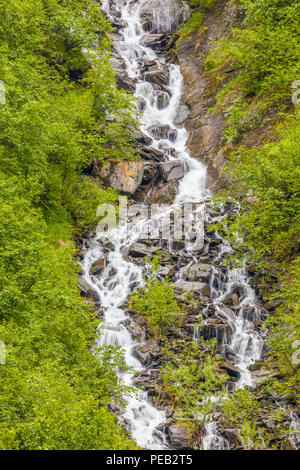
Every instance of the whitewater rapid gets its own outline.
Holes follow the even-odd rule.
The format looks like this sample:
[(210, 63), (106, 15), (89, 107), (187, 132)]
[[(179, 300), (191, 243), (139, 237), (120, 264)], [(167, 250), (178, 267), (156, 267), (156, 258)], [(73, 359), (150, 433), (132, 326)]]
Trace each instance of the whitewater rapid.
[[(184, 127), (175, 124), (181, 102), (183, 81), (179, 66), (167, 64), (165, 58), (144, 45), (147, 34), (143, 29), (140, 17), (141, 8), (145, 1), (113, 0), (104, 0), (103, 8), (109, 16), (116, 14), (125, 27), (120, 29), (114, 47), (117, 53), (124, 61), (128, 77), (137, 81), (135, 95), (143, 104), (143, 111), (141, 115), (141, 131), (153, 139), (152, 146), (159, 150), (164, 149), (166, 160), (175, 158), (184, 162), (185, 175), (180, 181), (178, 190), (174, 203), (164, 211), (170, 212), (176, 210), (186, 203), (195, 202), (205, 207), (209, 194), (207, 187), (207, 170), (204, 164), (191, 158), (187, 148), (188, 133)], [(121, 346), (124, 352), (126, 363), (136, 371), (141, 371), (144, 367), (136, 358), (133, 351), (137, 344), (125, 326), (126, 321), (129, 317), (123, 307), (132, 291), (137, 288), (144, 285), (143, 268), (127, 260), (124, 253), (139, 237), (144, 223), (132, 221), (129, 226), (120, 226), (108, 232), (100, 233), (86, 245), (82, 265), (83, 279), (96, 290), (104, 315), (104, 319), (98, 341), (99, 345)], [(222, 310), (222, 300), (235, 288), (240, 288), (243, 292), (241, 307), (234, 317), (227, 318), (234, 331), (229, 346), (235, 353), (237, 358), (235, 364), (241, 372), (238, 386), (254, 384), (248, 367), (260, 358), (263, 342), (255, 330), (252, 322), (245, 318), (244, 308), (254, 307), (255, 315), (259, 316), (254, 293), (250, 286), (245, 269), (228, 270), (225, 281), (218, 283), (213, 280), (220, 274), (216, 269), (211, 280), (212, 300), (217, 312), (224, 314)], [(156, 449), (164, 449), (168, 447), (163, 427), (167, 420), (165, 412), (156, 408), (152, 405), (146, 392), (138, 390), (136, 394), (127, 399), (127, 408), (122, 418), (132, 436), (141, 448)], [(162, 92), (141, 78), (141, 59), (156, 62), (158, 68), (169, 71), (169, 80), (163, 105), (158, 105), (158, 94)], [(203, 443), (203, 449), (228, 449), (228, 442), (219, 436), (217, 423), (212, 419), (206, 423), (206, 433)], [(174, 23), (172, 0), (165, 0), (155, 12), (155, 29), (162, 30)], [(164, 125), (176, 131), (174, 139), (153, 137), (148, 128)], [(94, 262), (102, 258), (108, 258), (100, 277), (90, 274), (90, 269)], [(220, 260), (232, 250), (228, 242), (222, 240), (219, 253)], [(131, 385), (134, 373), (121, 374), (126, 385)], [(163, 211), (159, 217), (163, 219), (166, 215)], [(107, 251), (107, 244), (108, 239), (110, 246)], [(206, 220), (211, 221), (206, 214)]]

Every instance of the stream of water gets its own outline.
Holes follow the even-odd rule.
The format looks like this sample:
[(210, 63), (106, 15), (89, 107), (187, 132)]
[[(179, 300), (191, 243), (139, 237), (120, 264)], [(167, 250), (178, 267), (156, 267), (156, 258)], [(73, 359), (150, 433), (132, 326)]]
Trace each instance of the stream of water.
[[(141, 7), (146, 1), (122, 0), (105, 0), (103, 7), (109, 16), (117, 14), (125, 26), (119, 30), (119, 35), (114, 47), (125, 63), (128, 76), (137, 80), (135, 96), (143, 101), (143, 111), (141, 119), (141, 129), (146, 135), (153, 136), (148, 129), (154, 126), (169, 126), (173, 132), (171, 137), (153, 139), (152, 147), (164, 150), (166, 159), (179, 159), (185, 162), (185, 176), (181, 179), (177, 195), (173, 204), (166, 210), (171, 211), (186, 203), (196, 202), (206, 206), (209, 195), (206, 185), (206, 168), (204, 164), (191, 158), (186, 145), (188, 134), (184, 127), (175, 125), (182, 93), (183, 82), (179, 66), (169, 65), (164, 57), (145, 45), (146, 34), (142, 26), (140, 16)], [(83, 266), (83, 278), (97, 291), (101, 305), (104, 311), (104, 321), (98, 341), (99, 345), (108, 345), (121, 346), (125, 353), (126, 363), (139, 372), (145, 367), (134, 357), (133, 350), (136, 343), (124, 323), (128, 316), (122, 307), (126, 302), (133, 289), (143, 285), (143, 268), (126, 260), (124, 253), (140, 236), (139, 227), (144, 224), (133, 221), (129, 227), (121, 226), (106, 233), (100, 233), (88, 244), (84, 254)], [(253, 290), (250, 286), (246, 271), (242, 269), (227, 270), (225, 274), (215, 267), (210, 281), (211, 287), (211, 302), (220, 318), (226, 317), (233, 330), (229, 343), (224, 337), (222, 349), (230, 348), (234, 356), (233, 364), (240, 370), (240, 377), (236, 386), (248, 385), (252, 387), (253, 383), (249, 367), (261, 357), (263, 342), (253, 323), (260, 315)], [(162, 427), (167, 420), (165, 413), (155, 408), (149, 401), (147, 393), (139, 390), (136, 396), (128, 398), (128, 404), (123, 418), (132, 436), (141, 447), (151, 449), (164, 449), (169, 447)], [(141, 63), (147, 61), (155, 61), (158, 68), (169, 72), (169, 83), (165, 88), (165, 99), (158, 101), (161, 91), (151, 83), (142, 79), (141, 72)], [(218, 424), (212, 420), (206, 423), (203, 449), (227, 449), (230, 445), (218, 433)], [(172, 0), (164, 0), (155, 11), (155, 28), (162, 30), (174, 23)], [(237, 292), (239, 299), (239, 305), (232, 316), (224, 307), (223, 300), (233, 292)], [(96, 260), (105, 257), (109, 260), (100, 277), (90, 275), (90, 268)], [(217, 261), (221, 261), (232, 249), (228, 243), (220, 237), (221, 241), (218, 247)], [(124, 383), (130, 385), (133, 377), (132, 373), (123, 374)], [(110, 247), (108, 253), (104, 243), (109, 236)], [(213, 222), (212, 217), (206, 214), (206, 219)], [(160, 217), (165, 217), (163, 212)]]

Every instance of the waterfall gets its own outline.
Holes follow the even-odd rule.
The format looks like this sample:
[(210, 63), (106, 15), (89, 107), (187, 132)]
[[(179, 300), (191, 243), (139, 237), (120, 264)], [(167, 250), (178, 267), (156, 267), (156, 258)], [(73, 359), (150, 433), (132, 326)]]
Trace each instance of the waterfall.
[[(197, 203), (205, 207), (209, 198), (209, 192), (206, 186), (206, 168), (204, 164), (191, 158), (187, 148), (188, 133), (184, 127), (175, 124), (181, 100), (183, 82), (179, 65), (169, 65), (164, 57), (145, 45), (146, 34), (141, 22), (141, 7), (147, 3), (147, 9), (155, 9), (153, 28), (157, 31), (174, 28), (176, 9), (172, 0), (159, 1), (105, 0), (103, 7), (109, 16), (117, 15), (124, 26), (119, 31), (114, 48), (125, 64), (128, 77), (137, 81), (135, 96), (143, 103), (141, 119), (141, 129), (144, 134), (152, 138), (152, 147), (159, 150), (164, 149), (166, 160), (176, 159), (184, 162), (185, 174), (180, 182), (174, 203), (158, 216), (162, 219), (169, 213), (176, 210), (186, 203)], [(129, 227), (119, 227), (104, 233), (100, 233), (85, 246), (82, 266), (83, 278), (97, 292), (104, 314), (104, 319), (98, 341), (98, 345), (109, 345), (120, 346), (124, 349), (126, 363), (137, 371), (143, 370), (143, 366), (133, 353), (136, 343), (125, 325), (129, 315), (124, 311), (123, 307), (133, 289), (144, 285), (143, 268), (127, 260), (123, 253), (140, 237), (141, 220), (137, 222), (133, 220)], [(214, 268), (211, 280), (211, 302), (219, 316), (226, 316), (233, 331), (229, 346), (235, 357), (234, 364), (240, 371), (240, 376), (237, 386), (253, 385), (249, 367), (261, 357), (263, 341), (254, 327), (253, 318), (249, 318), (245, 313), (253, 310), (252, 317), (259, 316), (255, 296), (244, 269), (228, 270), (223, 281), (218, 280), (221, 274), (218, 268)], [(151, 449), (166, 449), (168, 445), (162, 428), (167, 421), (165, 413), (152, 405), (146, 392), (139, 390), (135, 396), (127, 398), (127, 407), (123, 418), (131, 435), (141, 447)], [(167, 73), (169, 78), (161, 100), (162, 91), (148, 81), (143, 80), (141, 72), (141, 60), (155, 62), (157, 68)], [(203, 449), (229, 449), (229, 443), (219, 435), (217, 423), (211, 419), (205, 426), (206, 432), (203, 443)], [(230, 317), (222, 302), (234, 289), (239, 293), (239, 306)], [(107, 257), (107, 263), (99, 277), (92, 275), (90, 269), (95, 260)], [(154, 126), (169, 126), (172, 135), (154, 137), (149, 130)], [(232, 248), (222, 237), (216, 258), (220, 262)], [(132, 373), (123, 373), (124, 384), (131, 385), (133, 377)], [(109, 251), (104, 244), (108, 237), (110, 244)], [(216, 222), (206, 213), (206, 221)], [(222, 347), (226, 347), (226, 338)], [(182, 269), (180, 276), (185, 273)]]

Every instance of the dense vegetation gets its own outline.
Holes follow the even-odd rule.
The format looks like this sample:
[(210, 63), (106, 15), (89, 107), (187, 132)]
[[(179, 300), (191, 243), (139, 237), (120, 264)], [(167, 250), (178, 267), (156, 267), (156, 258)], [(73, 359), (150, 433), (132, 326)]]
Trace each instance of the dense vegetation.
[(180, 318), (185, 314), (176, 298), (172, 283), (167, 277), (162, 280), (157, 279), (158, 269), (160, 266), (160, 252), (151, 261), (148, 257), (146, 260), (150, 267), (150, 274), (147, 280), (145, 278), (145, 285), (134, 292), (130, 297), (129, 308), (138, 313), (146, 318), (149, 329), (153, 335), (164, 335), (168, 327), (172, 325), (176, 325), (180, 323)]
[[(115, 370), (124, 367), (122, 353), (114, 347), (93, 348), (99, 321), (87, 303), (80, 299), (78, 287), (78, 267), (74, 261), (76, 238), (92, 229), (96, 222), (96, 207), (103, 202), (114, 202), (118, 195), (87, 176), (86, 169), (92, 160), (133, 159), (132, 132), (135, 124), (133, 99), (116, 87), (114, 73), (109, 63), (109, 23), (104, 17), (96, 0), (0, 0), (0, 80), (5, 83), (6, 100), (0, 107), (0, 341), (5, 342), (6, 364), (0, 363), (0, 449), (134, 449), (135, 445), (127, 436), (107, 406), (112, 403), (120, 404), (129, 390), (120, 383)], [(299, 359), (297, 351), (300, 334), (299, 298), (300, 294), (299, 221), (300, 141), (299, 108), (291, 103), (292, 83), (300, 78), (299, 18), (300, 2), (296, 0), (231, 0), (244, 14), (243, 22), (213, 44), (205, 63), (206, 74), (216, 89), (217, 97), (213, 112), (223, 111), (226, 115), (224, 145), (230, 154), (225, 176), (232, 182), (223, 197), (240, 205), (240, 211), (228, 224), (228, 234), (242, 258), (246, 256), (263, 277), (265, 299), (273, 309), (267, 324), (270, 349), (266, 366), (274, 375), (259, 392), (266, 398), (269, 392), (293, 405), (299, 403)], [(177, 419), (190, 429), (192, 443), (197, 447), (203, 420), (214, 408), (208, 397), (221, 389), (226, 377), (222, 372), (214, 344), (180, 345), (182, 354), (176, 353), (179, 342), (165, 347), (166, 365), (162, 368), (161, 400), (178, 410)], [(177, 302), (171, 282), (151, 277), (145, 287), (131, 297), (131, 308), (147, 318), (150, 332), (163, 338), (168, 327), (179, 324), (186, 308)], [(223, 406), (225, 422), (238, 428), (244, 448), (270, 448), (274, 437), (265, 433), (261, 426), (262, 402), (247, 389), (237, 391)], [(178, 34), (181, 41), (197, 32), (200, 41), (205, 28), (201, 25), (205, 14), (218, 0), (188, 0), (193, 14)], [(271, 141), (257, 147), (244, 145), (243, 137), (249, 132), (263, 133), (266, 128)], [(267, 408), (271, 418), (280, 421), (280, 413)], [(235, 72), (228, 76), (228, 66)]]
[[(242, 258), (246, 257), (260, 273), (263, 297), (272, 312), (266, 324), (269, 332), (268, 342), (271, 347), (266, 365), (274, 374), (265, 389), (280, 398), (289, 399), (291, 404), (299, 403), (299, 372), (298, 348), (300, 335), (299, 288), (300, 269), (299, 265), (300, 197), (300, 144), (299, 105), (291, 99), (300, 76), (299, 34), (300, 22), (300, 2), (296, 0), (236, 0), (219, 2), (191, 1), (193, 15), (181, 30), (179, 40), (183, 40), (196, 32), (200, 38), (204, 31), (202, 21), (207, 8), (217, 4), (239, 7), (241, 14), (242, 22), (212, 44), (208, 57), (204, 58), (206, 74), (216, 92), (216, 104), (210, 112), (223, 112), (227, 118), (222, 142), (230, 159), (225, 170), (225, 175), (231, 183), (223, 195), (224, 200), (230, 199), (241, 207), (238, 214), (232, 217), (228, 226), (228, 235)], [(244, 399), (247, 404), (238, 425), (245, 441), (251, 442), (252, 448), (269, 448), (268, 436), (261, 437), (257, 431), (253, 409), (260, 415), (254, 397), (246, 391), (236, 395), (236, 400), (226, 402), (225, 410), (228, 416), (241, 413), (239, 402)], [(247, 134), (251, 132), (252, 139), (247, 140)], [(264, 133), (268, 140), (260, 138)], [(252, 144), (255, 139), (261, 144)]]
[(0, 124), (0, 316), (0, 339), (6, 346), (6, 364), (0, 364), (0, 449), (126, 449), (134, 447), (107, 408), (108, 403), (121, 400), (126, 392), (116, 375), (116, 368), (123, 366), (122, 355), (114, 348), (91, 351), (99, 321), (78, 295), (78, 268), (74, 261), (74, 237), (94, 226), (97, 205), (104, 201), (114, 202), (116, 195), (112, 190), (106, 190), (84, 175), (83, 170), (95, 156), (102, 162), (107, 158), (132, 158), (131, 137), (133, 106), (130, 97), (116, 88), (114, 73), (109, 64), (109, 24), (100, 12), (98, 2), (85, 0), (0, 0), (0, 19), (1, 78), (6, 88), (6, 103), (1, 105)]
[[(266, 279), (272, 274), (276, 273), (277, 281), (266, 293), (265, 297), (280, 298), (282, 304), (268, 324), (270, 328), (270, 342), (272, 349), (270, 356), (270, 367), (281, 372), (280, 379), (273, 381), (273, 387), (280, 389), (281, 394), (296, 398), (295, 394), (299, 384), (299, 365), (293, 362), (293, 343), (300, 337), (299, 294), (299, 278), (300, 184), (300, 170), (299, 109), (292, 104), (293, 83), (300, 77), (299, 32), (300, 23), (299, 16), (300, 3), (296, 0), (278, 1), (255, 1), (243, 0), (235, 3), (246, 10), (242, 28), (233, 30), (229, 39), (222, 39), (212, 47), (211, 53), (207, 60), (207, 70), (210, 75), (215, 67), (230, 63), (232, 67), (240, 69), (235, 78), (224, 83), (217, 105), (227, 108), (229, 99), (233, 101), (224, 138), (238, 142), (243, 133), (268, 124), (270, 112), (277, 113), (277, 118), (273, 123), (273, 142), (265, 144), (258, 149), (237, 146), (231, 157), (226, 169), (227, 176), (233, 181), (227, 193), (242, 208), (229, 227), (236, 247), (260, 268), (264, 268)], [(290, 112), (284, 115), (281, 111)]]

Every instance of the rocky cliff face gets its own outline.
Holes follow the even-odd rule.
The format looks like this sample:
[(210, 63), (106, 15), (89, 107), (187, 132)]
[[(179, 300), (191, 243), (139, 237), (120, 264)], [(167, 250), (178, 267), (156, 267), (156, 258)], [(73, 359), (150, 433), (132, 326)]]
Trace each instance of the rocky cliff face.
[[(226, 160), (226, 151), (222, 139), (224, 124), (224, 116), (222, 112), (216, 113), (211, 112), (210, 108), (215, 105), (215, 89), (204, 69), (204, 62), (210, 50), (212, 42), (227, 34), (232, 26), (240, 24), (242, 20), (240, 10), (236, 7), (228, 4), (222, 0), (215, 4), (204, 17), (200, 32), (196, 31), (190, 38), (186, 39), (178, 44), (177, 58), (184, 78), (185, 88), (182, 99), (189, 109), (189, 115), (185, 122), (185, 126), (189, 133), (188, 147), (192, 157), (205, 162), (208, 166), (210, 181), (210, 188), (214, 190), (225, 184), (219, 176)], [(233, 71), (228, 70), (228, 74), (232, 75)]]
[[(176, 358), (182, 351), (183, 344), (189, 344), (197, 337), (199, 349), (206, 355), (206, 340), (215, 339), (217, 351), (223, 356), (219, 367), (226, 373), (228, 390), (235, 389), (236, 382), (256, 385), (265, 382), (269, 376), (262, 360), (265, 356), (262, 325), (267, 313), (257, 302), (246, 271), (230, 269), (223, 264), (225, 255), (232, 252), (232, 247), (215, 231), (210, 229), (209, 225), (229, 217), (234, 209), (230, 205), (218, 210), (211, 208), (209, 199), (202, 199), (206, 205), (203, 244), (192, 252), (185, 249), (185, 240), (154, 239), (148, 240), (131, 235), (124, 246), (106, 239), (107, 234), (94, 241), (86, 255), (86, 274), (80, 285), (82, 293), (96, 301), (99, 315), (107, 316), (108, 307), (100, 304), (99, 293), (110, 287), (110, 299), (116, 302), (114, 289), (120, 284), (120, 261), (128, 268), (124, 282), (128, 280), (122, 306), (126, 313), (125, 318), (111, 332), (111, 324), (107, 329), (107, 336), (118, 344), (118, 335), (125, 327), (138, 342), (131, 350), (133, 355), (144, 367), (133, 380), (133, 384), (148, 394), (147, 403), (152, 402), (158, 408), (163, 408), (168, 421), (156, 427), (155, 432), (166, 434), (166, 443), (174, 449), (184, 449), (191, 445), (190, 435), (176, 425), (176, 417), (167, 397), (162, 397), (162, 380), (159, 369), (167, 360), (163, 354), (164, 339), (151, 336), (145, 317), (141, 318), (137, 312), (128, 310), (128, 297), (139, 285), (136, 267), (147, 274), (147, 258), (153, 258), (157, 252), (161, 252), (158, 279), (162, 280), (168, 277), (173, 283), (176, 299), (185, 312), (179, 327), (174, 324), (166, 330), (166, 339), (174, 344), (173, 354)], [(225, 120), (222, 112), (216, 113), (210, 111), (215, 102), (215, 88), (204, 71), (204, 62), (213, 41), (224, 35), (232, 25), (239, 24), (242, 19), (238, 10), (224, 1), (218, 1), (204, 18), (202, 30), (179, 44), (176, 55), (184, 79), (185, 85), (176, 119), (168, 125), (164, 122), (152, 123), (144, 132), (137, 133), (136, 142), (142, 161), (132, 162), (112, 162), (106, 167), (93, 163), (91, 171), (106, 184), (146, 204), (157, 203), (172, 204), (186, 173), (186, 163), (176, 155), (176, 140), (184, 124), (189, 133), (188, 146), (192, 157), (208, 165), (210, 189), (216, 190), (224, 184), (221, 175), (228, 150), (222, 139)], [(152, 3), (145, 2), (141, 11), (142, 27), (146, 34), (142, 45), (155, 51), (158, 57), (154, 60), (141, 56), (137, 61), (141, 80), (144, 86), (150, 83), (152, 88), (151, 99), (139, 97), (140, 111), (156, 106), (157, 110), (168, 108), (172, 95), (168, 86), (170, 70), (164, 58), (174, 44), (175, 38), (173, 31), (178, 23), (184, 20), (180, 12), (159, 20)], [(213, 417), (218, 426), (219, 435), (215, 435), (215, 445), (226, 438), (227, 448), (242, 449), (242, 443), (234, 428), (227, 428), (218, 411)], [(130, 78), (121, 54), (114, 49), (113, 62), (118, 74), (118, 86), (132, 91), (136, 90), (138, 81), (133, 74)], [(116, 42), (124, 25), (115, 7), (115, 0), (110, 0)], [(262, 425), (269, 433), (275, 425), (268, 422), (268, 411), (262, 418)], [(193, 306), (186, 304), (186, 293), (193, 296)], [(134, 416), (138, 416), (142, 407), (134, 408)], [(100, 245), (101, 257), (97, 260), (93, 253), (98, 253)], [(162, 142), (163, 146), (153, 146), (153, 141)], [(203, 319), (203, 323), (199, 329), (199, 313)], [(109, 255), (120, 250), (119, 257)], [(198, 444), (203, 447), (203, 434)], [(227, 74), (234, 74), (235, 70), (227, 70)], [(276, 440), (276, 445), (280, 446), (280, 440)], [(134, 226), (134, 218), (129, 222)], [(133, 274), (132, 280), (128, 273)]]

